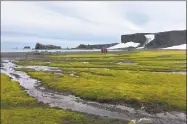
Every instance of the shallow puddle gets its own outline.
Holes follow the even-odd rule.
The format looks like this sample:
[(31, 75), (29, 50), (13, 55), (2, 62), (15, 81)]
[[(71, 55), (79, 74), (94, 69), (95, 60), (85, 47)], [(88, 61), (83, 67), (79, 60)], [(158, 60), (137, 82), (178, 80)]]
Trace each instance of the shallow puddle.
[[(52, 107), (63, 108), (61, 109), (69, 110), (86, 113), (105, 117), (113, 118), (125, 120), (139, 120), (142, 118), (149, 118), (152, 120), (153, 124), (186, 124), (186, 115), (183, 113), (175, 112), (167, 113), (169, 112), (164, 113), (152, 114), (147, 113), (141, 110), (136, 110), (132, 108), (125, 106), (120, 105), (104, 104), (96, 102), (84, 100), (74, 96), (75, 95), (71, 95), (54, 91), (55, 90), (46, 89), (45, 87), (41, 86), (41, 83), (35, 79), (33, 79), (24, 72), (15, 70), (16, 66), (17, 65), (14, 64), (10, 61), (6, 61), (3, 63), (3, 68), (1, 69), (1, 73), (4, 73), (10, 77), (14, 80), (18, 81), (22, 87), (24, 87), (29, 95), (36, 98), (38, 101), (47, 104)], [(43, 66), (29, 66), (29, 68), (34, 69), (40, 71), (47, 71), (58, 70), (58, 68)], [(17, 66), (18, 68), (28, 68), (28, 66)]]
[(162, 72), (152, 72), (155, 73), (162, 73), (175, 74), (181, 74), (186, 75), (188, 73), (184, 71), (169, 72), (164, 72), (160, 71)]
[(133, 65), (137, 65), (139, 63), (127, 62), (119, 62), (116, 64), (124, 64)]
[(186, 76), (187, 72), (181, 71), (179, 72), (170, 72), (173, 74), (185, 74)]

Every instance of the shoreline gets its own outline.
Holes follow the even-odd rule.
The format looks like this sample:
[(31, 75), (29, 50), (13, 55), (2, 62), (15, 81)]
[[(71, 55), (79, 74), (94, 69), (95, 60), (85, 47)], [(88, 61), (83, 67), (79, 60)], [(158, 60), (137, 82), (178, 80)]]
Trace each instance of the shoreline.
[(79, 53), (77, 54), (82, 53), (95, 53), (99, 51), (85, 51), (81, 52), (83, 51), (77, 52), (73, 52), (69, 51), (71, 52), (1, 52), (1, 60), (6, 60), (4, 59), (9, 60), (18, 60), (22, 59), (20, 60), (25, 59), (35, 59), (40, 58), (40, 59), (47, 55), (57, 55), (70, 54), (74, 54), (72, 53), (76, 54)]
[[(44, 58), (44, 56), (51, 55), (58, 55), (69, 54), (73, 54), (90, 53), (101, 53), (101, 51), (99, 50), (72, 50), (68, 51), (37, 51), (39, 52), (34, 51), (30, 51), (16, 52), (2, 52), (1, 50), (1, 60), (21, 60), (25, 59), (29, 60), (27, 59), (33, 60), (31, 59), (36, 59), (40, 58), (38, 59)], [(135, 50), (129, 50), (131, 51), (123, 50), (108, 50), (108, 53), (106, 54), (111, 53), (127, 53), (132, 52), (149, 51), (185, 51), (186, 53), (186, 50), (182, 50), (172, 49), (174, 50), (168, 49), (144, 49), (140, 50), (139, 49)]]
[[(31, 52), (27, 51), (29, 52), (1, 52), (1, 60), (21, 60), (28, 59), (26, 60), (31, 59), (29, 60), (36, 59), (40, 59), (45, 57), (43, 56), (53, 55), (57, 55), (70, 54), (74, 54), (89, 53), (101, 53), (101, 51), (68, 51), (52, 52), (48, 51), (48, 52), (43, 51), (39, 52)], [(127, 52), (131, 52), (129, 51), (110, 51), (107, 53)]]

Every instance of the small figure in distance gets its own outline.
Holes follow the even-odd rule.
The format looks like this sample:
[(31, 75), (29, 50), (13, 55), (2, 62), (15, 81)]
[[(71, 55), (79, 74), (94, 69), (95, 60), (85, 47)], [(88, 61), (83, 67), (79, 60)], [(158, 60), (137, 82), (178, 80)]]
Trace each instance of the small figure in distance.
[(104, 47), (101, 49), (101, 53), (107, 53), (108, 51), (106, 47)]

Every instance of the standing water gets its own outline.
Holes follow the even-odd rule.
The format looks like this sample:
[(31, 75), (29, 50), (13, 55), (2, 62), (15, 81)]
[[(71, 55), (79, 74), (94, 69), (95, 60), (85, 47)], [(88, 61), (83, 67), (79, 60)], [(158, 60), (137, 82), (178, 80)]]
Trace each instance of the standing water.
[(3, 67), (1, 69), (1, 73), (3, 73), (7, 75), (17, 82), (23, 87), (24, 87), (29, 95), (36, 98), (39, 102), (42, 102), (46, 104), (49, 104), (50, 107), (54, 107), (61, 108), (66, 110), (70, 110), (100, 116), (118, 119), (127, 120), (135, 120), (137, 121), (143, 118), (147, 118), (151, 119), (152, 123), (155, 124), (186, 124), (186, 115), (183, 113), (175, 112), (167, 113), (169, 112), (164, 113), (150, 114), (145, 112), (141, 110), (136, 110), (133, 108), (128, 107), (120, 105), (103, 104), (101, 103), (89, 101), (81, 99), (80, 98), (73, 95), (67, 95), (63, 93), (57, 92), (52, 91), (42, 86), (38, 80), (34, 79), (29, 76), (24, 72), (20, 71), (16, 71), (15, 68), (30, 68), (35, 70), (46, 71), (57, 69), (57, 68), (50, 67), (44, 66), (16, 66), (15, 64), (8, 60), (7, 60), (2, 63)]

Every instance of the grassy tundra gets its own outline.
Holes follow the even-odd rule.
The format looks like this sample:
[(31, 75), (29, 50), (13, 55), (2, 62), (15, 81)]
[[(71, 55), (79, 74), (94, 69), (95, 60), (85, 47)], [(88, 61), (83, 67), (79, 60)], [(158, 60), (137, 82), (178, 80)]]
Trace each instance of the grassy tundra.
[(11, 81), (9, 77), (3, 74), (1, 74), (1, 123), (4, 124), (92, 124), (121, 124), (125, 124), (129, 122), (127, 122), (118, 120), (114, 120), (110, 119), (97, 117), (86, 115), (81, 114), (73, 112), (66, 111), (61, 109), (50, 108), (44, 105), (39, 103), (33, 98), (27, 95), (25, 91), (21, 88), (17, 82), (13, 81)]
[(99, 102), (118, 103), (131, 105), (134, 107), (140, 107), (144, 105), (146, 111), (150, 112), (171, 111), (173, 110), (185, 112), (186, 110), (186, 74), (173, 74), (172, 72), (186, 72), (186, 51), (176, 51), (166, 50), (164, 51), (148, 51), (125, 53), (110, 53), (106, 54), (96, 53), (90, 53), (59, 55), (47, 56), (43, 59), (39, 60), (27, 61), (27, 60), (16, 62), (16, 64), (21, 65), (42, 65), (58, 67), (63, 71), (62, 73), (57, 75), (57, 72), (44, 72), (36, 71), (29, 69), (18, 69), (25, 71), (32, 77), (40, 80), (44, 86), (55, 89), (59, 91), (69, 92), (84, 99), (94, 100)]

